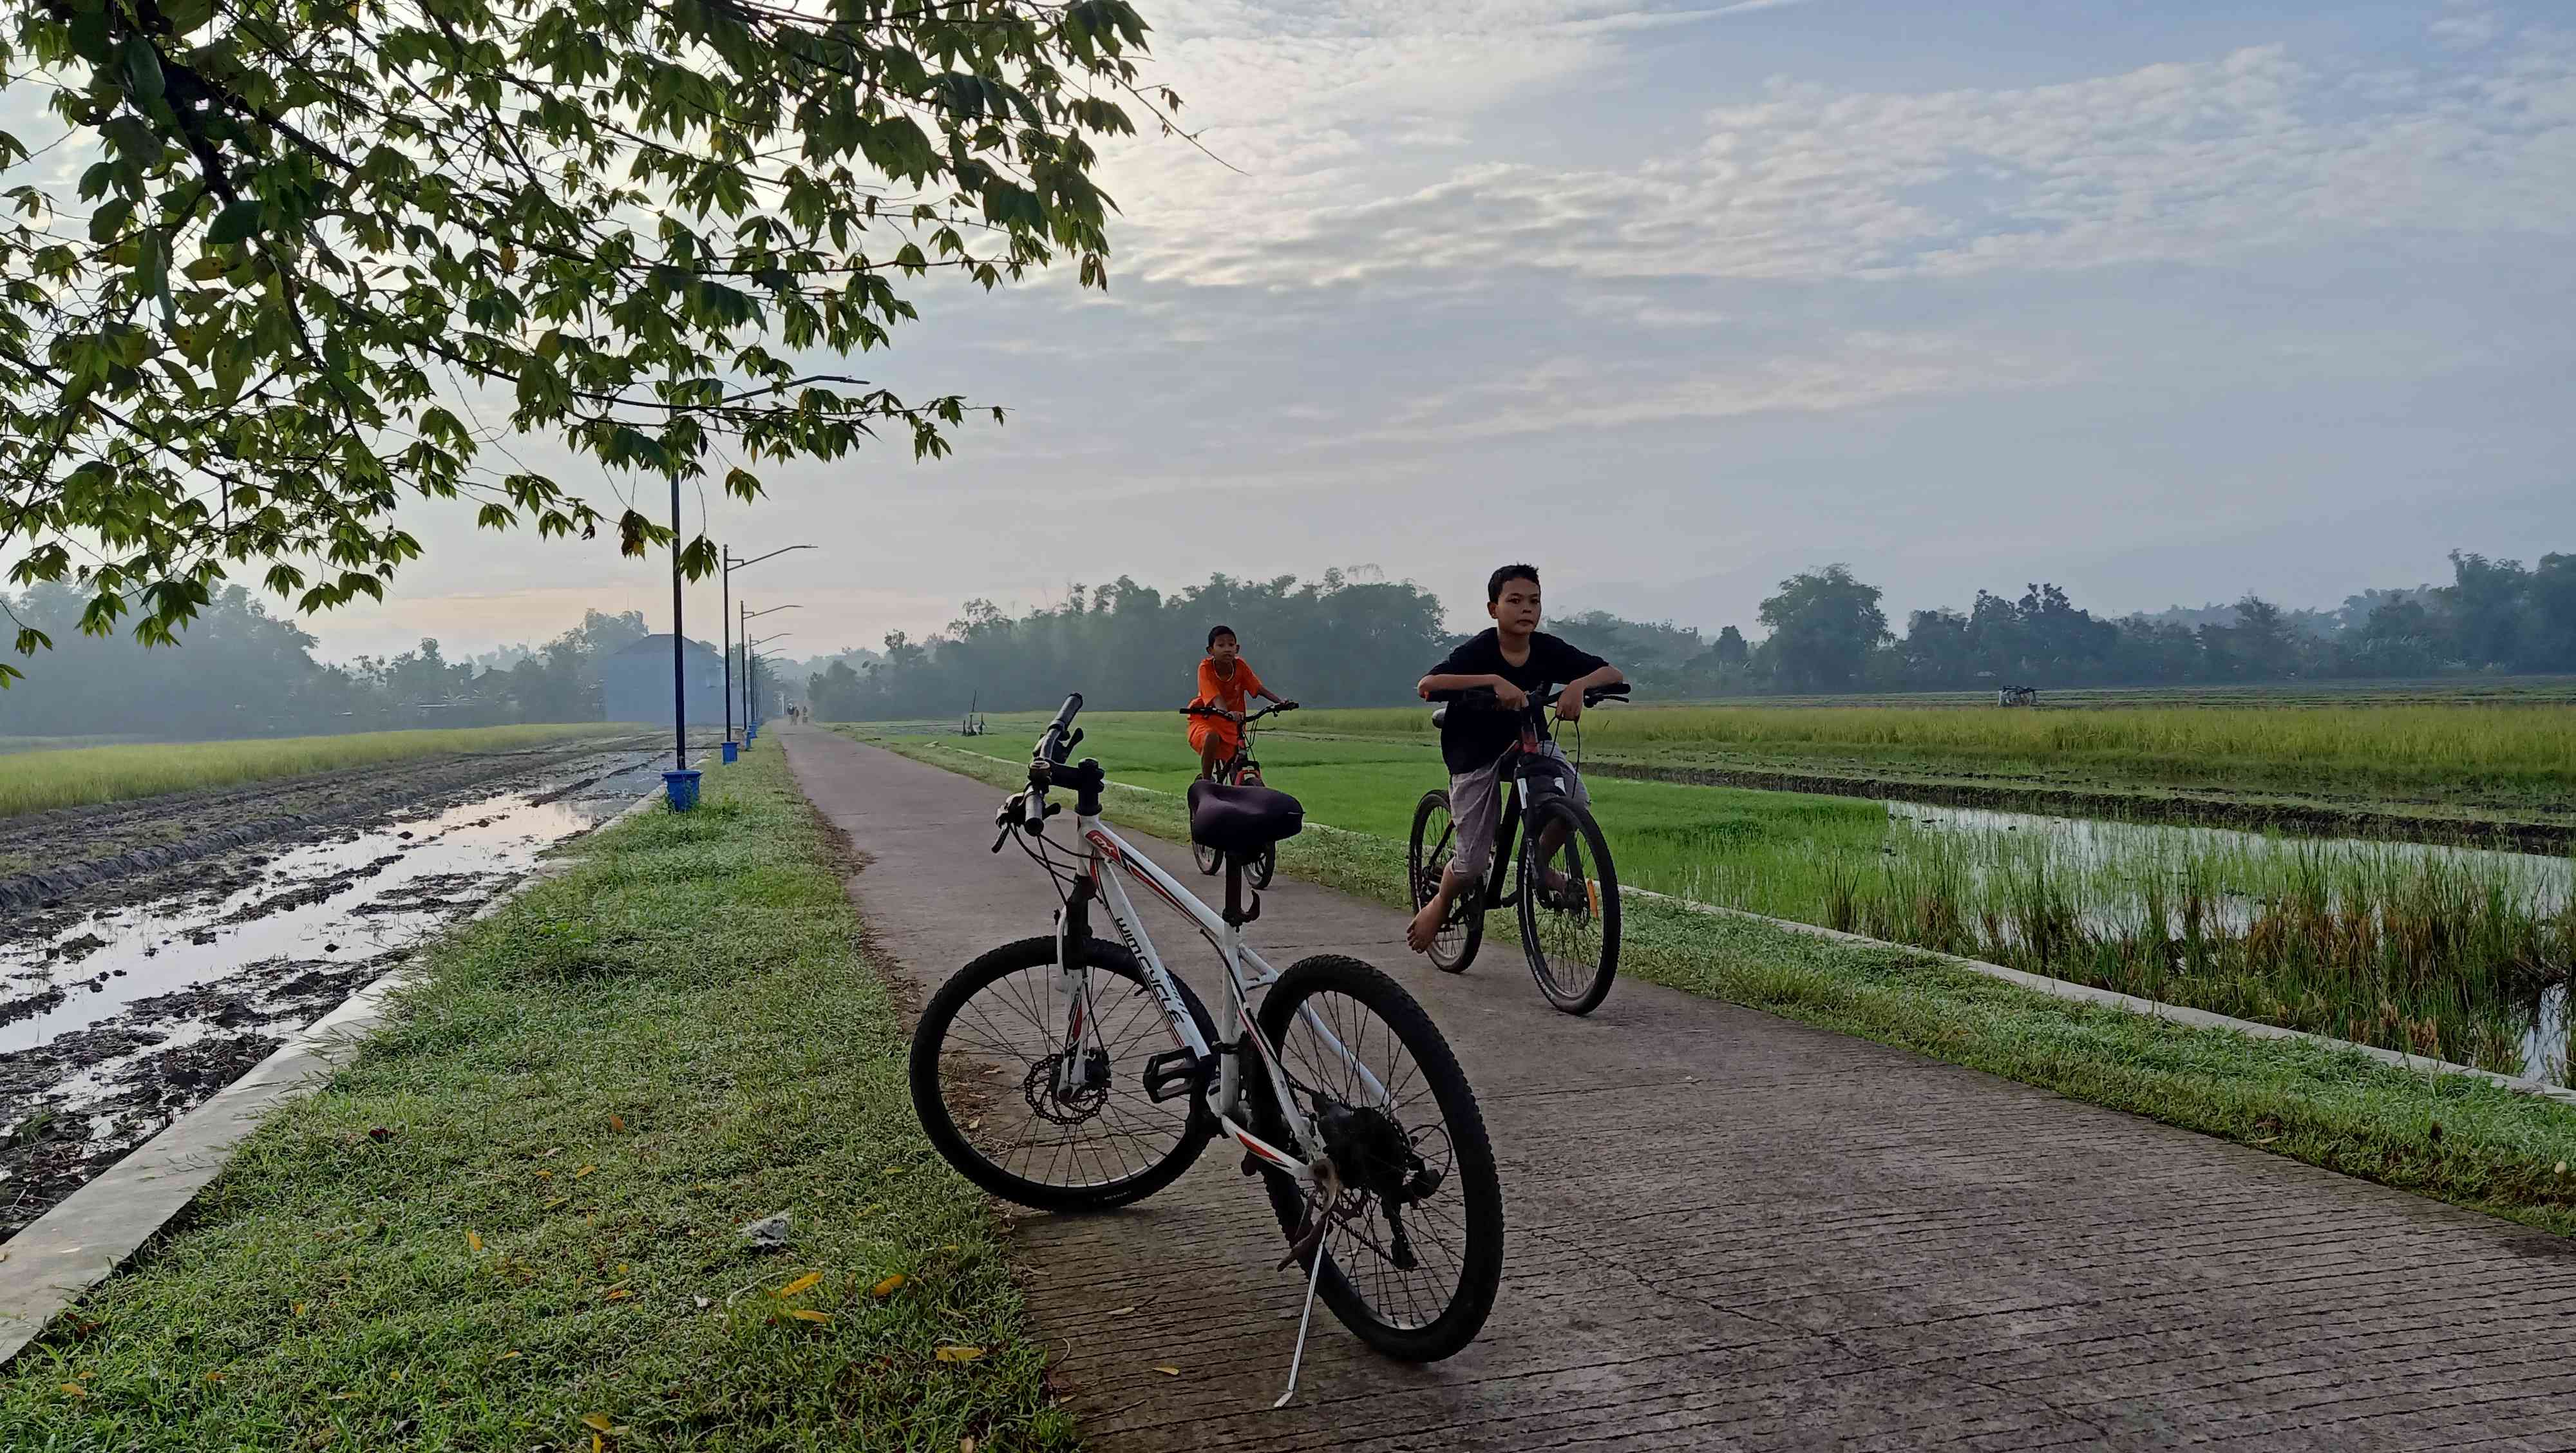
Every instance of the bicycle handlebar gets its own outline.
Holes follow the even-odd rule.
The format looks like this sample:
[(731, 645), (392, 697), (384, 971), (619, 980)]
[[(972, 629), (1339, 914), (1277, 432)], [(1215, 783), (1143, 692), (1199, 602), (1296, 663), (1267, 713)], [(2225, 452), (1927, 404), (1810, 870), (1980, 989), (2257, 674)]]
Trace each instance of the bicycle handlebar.
[[(1249, 724), (1269, 715), (1292, 711), (1299, 709), (1299, 702), (1271, 703), (1242, 717), (1242, 724)], [(1231, 714), (1221, 709), (1204, 705), (1194, 705), (1178, 709), (1178, 713), (1187, 716), (1203, 716), (1232, 720)]]
[[(1497, 693), (1490, 687), (1477, 687), (1462, 690), (1434, 691), (1428, 697), (1432, 702), (1454, 704), (1483, 709), (1502, 710)], [(1588, 688), (1583, 695), (1585, 707), (1598, 705), (1606, 701), (1628, 701), (1632, 684), (1624, 683)]]

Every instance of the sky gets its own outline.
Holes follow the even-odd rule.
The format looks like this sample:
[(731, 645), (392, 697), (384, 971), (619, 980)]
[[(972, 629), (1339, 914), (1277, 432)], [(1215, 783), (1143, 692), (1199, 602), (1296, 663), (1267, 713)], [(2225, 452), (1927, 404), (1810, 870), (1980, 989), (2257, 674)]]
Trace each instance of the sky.
[[(901, 446), (770, 474), (767, 501), (684, 506), (742, 552), (813, 543), (738, 580), (755, 607), (788, 604), (796, 655), (937, 629), (974, 596), (1021, 608), (1124, 574), (1158, 586), (1369, 565), (1437, 591), (1466, 629), (1491, 566), (1525, 558), (1543, 567), (1552, 605), (1752, 630), (1759, 600), (1790, 572), (1839, 560), (1886, 589), (1890, 616), (2052, 579), (2099, 613), (2232, 599), (2251, 588), (2293, 606), (2446, 577), (2452, 548), (2520, 558), (2576, 549), (2576, 4), (1787, 0), (1665, 5), (1614, 0), (1136, 0), (1154, 30), (1151, 80), (1178, 88), (1205, 150), (1155, 137), (1112, 148), (1102, 175), (1122, 210), (1106, 295), (1057, 277), (990, 295), (923, 284), (920, 321), (867, 366), (899, 393), (959, 392), (1012, 415), (960, 429), (951, 459), (918, 465)], [(557, 633), (591, 605), (670, 619), (668, 572), (612, 548), (482, 533), (454, 506), (411, 514), (428, 548), (385, 604), (309, 621), (335, 658), (441, 637), (452, 655)], [(689, 590), (692, 634), (714, 633), (714, 583)]]

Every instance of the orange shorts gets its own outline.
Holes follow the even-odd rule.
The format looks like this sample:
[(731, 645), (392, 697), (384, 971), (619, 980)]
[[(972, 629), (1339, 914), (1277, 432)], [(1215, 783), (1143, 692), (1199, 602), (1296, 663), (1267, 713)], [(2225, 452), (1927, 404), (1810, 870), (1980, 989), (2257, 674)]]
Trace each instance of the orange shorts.
[(1189, 738), (1192, 749), (1204, 757), (1212, 740), (1219, 744), (1222, 754), (1231, 754), (1240, 745), (1240, 728), (1237, 723), (1213, 717), (1197, 716), (1190, 719)]

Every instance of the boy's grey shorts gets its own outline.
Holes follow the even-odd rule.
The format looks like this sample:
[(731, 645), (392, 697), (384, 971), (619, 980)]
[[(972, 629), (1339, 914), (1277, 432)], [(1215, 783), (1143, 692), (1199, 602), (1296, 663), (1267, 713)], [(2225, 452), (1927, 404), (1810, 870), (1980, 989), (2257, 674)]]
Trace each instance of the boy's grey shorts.
[[(1451, 871), (1481, 878), (1489, 864), (1500, 816), (1500, 785), (1505, 784), (1505, 764), (1515, 760), (1516, 754), (1508, 752), (1495, 762), (1473, 772), (1452, 775), (1450, 782), (1450, 812), (1453, 825)], [(1589, 807), (1588, 792), (1576, 770), (1553, 743), (1541, 743), (1540, 754), (1556, 763), (1568, 797)]]

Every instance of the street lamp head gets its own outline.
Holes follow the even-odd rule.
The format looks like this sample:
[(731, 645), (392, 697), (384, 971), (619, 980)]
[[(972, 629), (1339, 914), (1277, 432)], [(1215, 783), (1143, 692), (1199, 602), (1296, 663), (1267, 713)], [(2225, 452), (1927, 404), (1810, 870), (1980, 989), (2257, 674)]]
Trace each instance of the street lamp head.
[(743, 568), (791, 551), (820, 548), (811, 544), (796, 544), (768, 552), (760, 556), (743, 559), (731, 558), (729, 546), (724, 548), (727, 569)]

